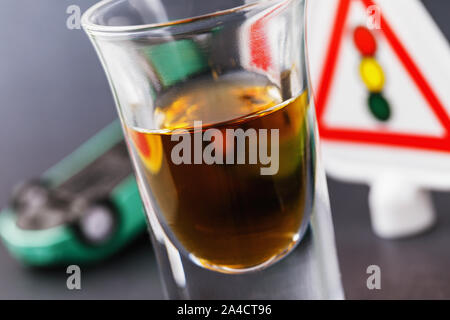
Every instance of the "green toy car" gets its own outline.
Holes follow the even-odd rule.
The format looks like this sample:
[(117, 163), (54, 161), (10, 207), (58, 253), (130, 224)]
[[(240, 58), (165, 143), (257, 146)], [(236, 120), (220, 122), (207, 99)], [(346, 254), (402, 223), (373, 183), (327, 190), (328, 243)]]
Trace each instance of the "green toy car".
[[(46, 172), (41, 179), (23, 184), (16, 189), (12, 197), (11, 206), (0, 213), (0, 236), (12, 255), (29, 265), (42, 266), (73, 263), (78, 264), (98, 261), (114, 253), (146, 229), (145, 216), (120, 126), (120, 122), (116, 121), (95, 136), (61, 162)], [(155, 65), (160, 85), (164, 87), (184, 80), (192, 75), (210, 72), (206, 58), (201, 49), (202, 45), (192, 40), (182, 40), (142, 48), (140, 53)], [(221, 32), (219, 26), (214, 32)], [(178, 52), (184, 52), (181, 57)], [(203, 41), (212, 41), (208, 38)]]
[(27, 265), (40, 266), (71, 264), (83, 264), (97, 261), (105, 258), (116, 252), (145, 230), (146, 225), (144, 212), (119, 122), (116, 121), (104, 129), (55, 166), (51, 168), (38, 180), (24, 183), (14, 190), (10, 206), (0, 213), (0, 237), (13, 256)]

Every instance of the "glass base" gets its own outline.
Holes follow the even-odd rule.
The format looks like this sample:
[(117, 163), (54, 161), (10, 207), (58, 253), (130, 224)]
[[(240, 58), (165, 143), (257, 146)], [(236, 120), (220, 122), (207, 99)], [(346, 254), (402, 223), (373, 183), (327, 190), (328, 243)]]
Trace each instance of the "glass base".
[(246, 268), (232, 268), (211, 264), (202, 260), (198, 258), (194, 255), (190, 253), (189, 257), (194, 263), (201, 267), (217, 272), (228, 274), (241, 274), (254, 272), (262, 270), (267, 268), (273, 264), (284, 258), (292, 252), (301, 241), (309, 227), (309, 224), (306, 224), (304, 228), (295, 234), (290, 245), (283, 251), (267, 260), (263, 263), (252, 267)]
[(181, 254), (172, 246), (164, 245), (152, 238), (167, 299), (310, 299), (344, 299), (334, 242), (334, 237), (329, 208), (326, 202), (321, 202), (316, 200), (316, 204), (311, 218), (311, 222), (304, 235), (295, 247), (285, 257), (265, 268), (260, 268), (254, 272), (247, 272), (240, 274), (229, 274), (213, 271), (197, 265), (190, 259)]

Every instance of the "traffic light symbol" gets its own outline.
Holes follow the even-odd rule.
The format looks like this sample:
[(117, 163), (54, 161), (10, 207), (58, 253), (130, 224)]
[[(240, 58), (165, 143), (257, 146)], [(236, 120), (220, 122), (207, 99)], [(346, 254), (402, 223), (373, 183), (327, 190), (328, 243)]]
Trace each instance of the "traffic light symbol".
[(354, 44), (362, 56), (359, 69), (360, 75), (362, 80), (369, 92), (369, 95), (367, 101), (370, 112), (377, 120), (384, 122), (389, 120), (391, 116), (391, 109), (389, 103), (384, 97), (382, 93), (385, 83), (385, 77), (383, 69), (377, 61), (375, 56), (377, 49), (377, 43), (375, 37), (369, 29), (363, 26), (359, 26), (355, 28), (353, 36)]

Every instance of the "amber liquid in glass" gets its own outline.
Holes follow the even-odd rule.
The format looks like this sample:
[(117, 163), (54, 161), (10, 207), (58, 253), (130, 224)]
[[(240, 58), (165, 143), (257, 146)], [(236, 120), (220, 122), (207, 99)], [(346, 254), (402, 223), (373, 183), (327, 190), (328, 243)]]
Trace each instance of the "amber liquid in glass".
[[(274, 260), (288, 252), (299, 240), (299, 232), (308, 222), (312, 200), (314, 168), (312, 155), (311, 130), (308, 120), (308, 92), (283, 102), (280, 91), (274, 86), (266, 83), (259, 84), (252, 81), (231, 78), (226, 80), (206, 81), (193, 81), (169, 92), (158, 100), (154, 115), (159, 130), (146, 130), (139, 128), (128, 127), (128, 137), (141, 181), (141, 191), (148, 194), (153, 203), (149, 213), (156, 215), (167, 233), (171, 234), (176, 241), (203, 266), (228, 270), (238, 270), (256, 267)], [(203, 122), (202, 130), (215, 127), (223, 132), (227, 129), (272, 129), (279, 129), (279, 171), (273, 175), (261, 175), (260, 168), (268, 165), (256, 164), (192, 164), (174, 164), (171, 158), (172, 149), (180, 142), (170, 140), (175, 129), (184, 128), (193, 137), (195, 130), (192, 125), (196, 119)], [(220, 149), (224, 156), (229, 152), (227, 144), (223, 144)], [(194, 151), (194, 139), (190, 139)], [(212, 142), (202, 142), (206, 145)]]

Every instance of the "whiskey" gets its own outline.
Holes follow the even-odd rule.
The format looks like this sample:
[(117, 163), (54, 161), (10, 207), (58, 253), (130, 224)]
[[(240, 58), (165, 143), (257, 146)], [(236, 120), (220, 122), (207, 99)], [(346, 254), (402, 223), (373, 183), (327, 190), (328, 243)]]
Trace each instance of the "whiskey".
[[(157, 101), (154, 116), (155, 130), (128, 126), (127, 135), (143, 188), (152, 200), (152, 209), (147, 208), (150, 214), (155, 214), (165, 231), (174, 242), (204, 267), (225, 272), (244, 270), (261, 266), (280, 258), (290, 251), (298, 241), (309, 220), (312, 200), (314, 174), (312, 132), (308, 119), (308, 95), (306, 91), (296, 97), (283, 101), (281, 92), (276, 86), (269, 83), (241, 77), (233, 77), (224, 79), (192, 81), (170, 90)], [(277, 172), (272, 175), (262, 175), (260, 170), (265, 164), (257, 163), (188, 163), (175, 164), (171, 157), (173, 148), (179, 143), (172, 138), (178, 129), (184, 129), (186, 134), (193, 137), (199, 129), (194, 127), (194, 121), (202, 121), (201, 132), (213, 127), (224, 133), (229, 129), (254, 129), (258, 136), (261, 129), (277, 129), (279, 140), (277, 144), (279, 155)], [(224, 143), (214, 150), (224, 157), (231, 151), (229, 143)], [(247, 140), (245, 150), (249, 152), (252, 147)], [(196, 139), (191, 139), (192, 151)], [(215, 141), (203, 142), (204, 146)]]

